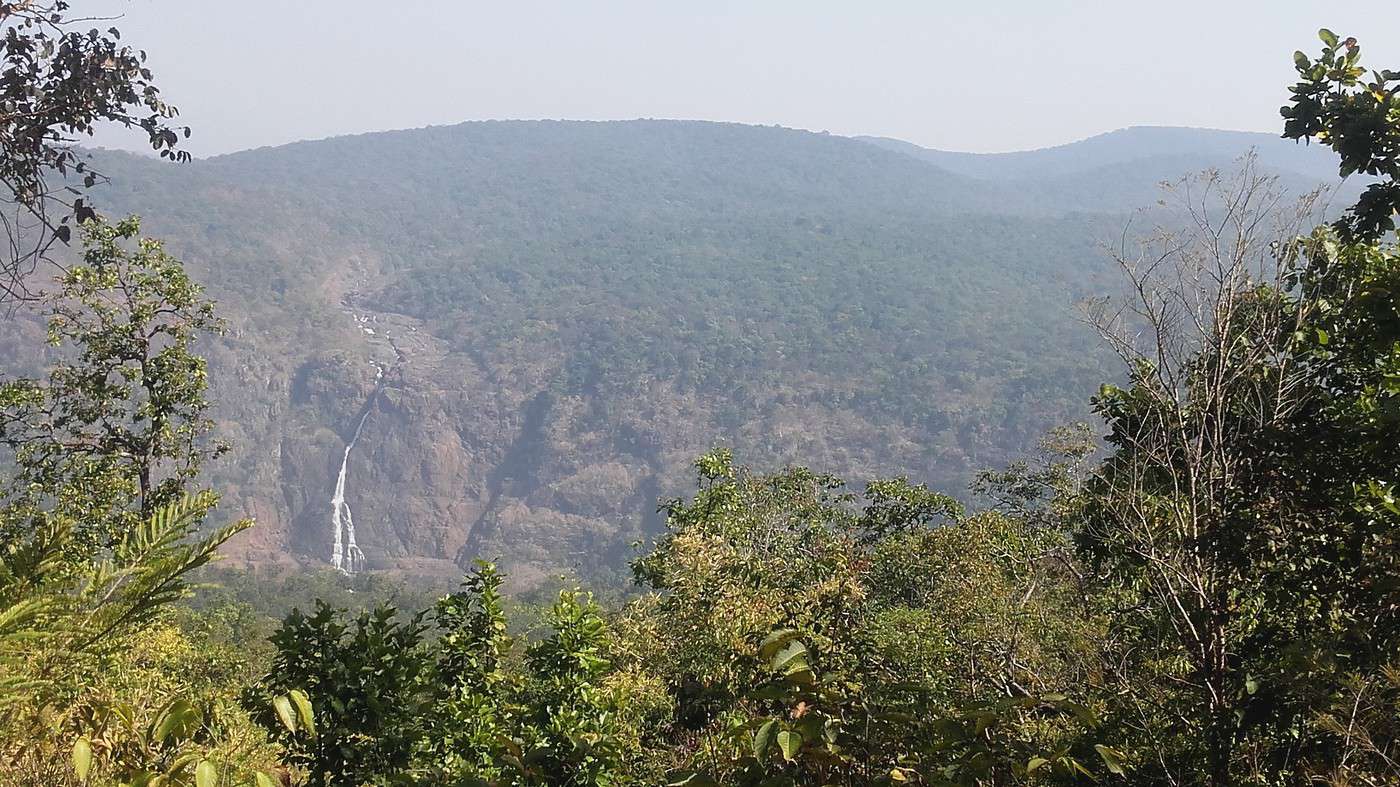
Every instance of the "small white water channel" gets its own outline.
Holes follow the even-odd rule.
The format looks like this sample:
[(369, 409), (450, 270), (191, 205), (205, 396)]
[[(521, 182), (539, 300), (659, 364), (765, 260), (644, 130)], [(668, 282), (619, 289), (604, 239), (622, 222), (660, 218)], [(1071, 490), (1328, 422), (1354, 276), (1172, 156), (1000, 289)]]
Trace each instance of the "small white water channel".
[(345, 492), (350, 454), (358, 440), (371, 411), (374, 399), (378, 395), (384, 376), (384, 369), (376, 364), (376, 386), (357, 425), (352, 438), (346, 446), (331, 502), (331, 521), (333, 530), (331, 562), (336, 569), (349, 575), (365, 568), (366, 558), (356, 541), (352, 511), (345, 499)]
[[(338, 570), (346, 574), (353, 574), (368, 567), (366, 556), (356, 542), (355, 527), (352, 512), (345, 498), (349, 460), (352, 452), (359, 439), (374, 405), (386, 382), (386, 367), (377, 361), (371, 361), (376, 371), (374, 386), (353, 434), (345, 448), (330, 505), (332, 530), (331, 563)], [(362, 315), (353, 315), (356, 322), (371, 339), (386, 343), (395, 352), (395, 364), (387, 371), (391, 371), (404, 361), (404, 355), (387, 332), (377, 332), (367, 326), (377, 319)]]
[(346, 448), (331, 502), (332, 510), (333, 543), (331, 561), (335, 568), (347, 574), (352, 574), (364, 567), (365, 557), (356, 542), (353, 517), (351, 510), (344, 498), (349, 456), (354, 446), (354, 440)]
[[(379, 361), (371, 360), (376, 372), (373, 390), (364, 406), (364, 410), (345, 449), (330, 504), (332, 536), (330, 561), (335, 568), (345, 574), (353, 574), (368, 568), (366, 556), (356, 542), (355, 526), (351, 509), (346, 500), (346, 491), (349, 461), (376, 401), (383, 391), (389, 377), (407, 361), (406, 355), (387, 326), (380, 325), (380, 315), (359, 314), (348, 299), (342, 299), (341, 305), (363, 332), (370, 345), (390, 349), (395, 357), (387, 366)], [(410, 332), (417, 331), (416, 326), (410, 326)]]

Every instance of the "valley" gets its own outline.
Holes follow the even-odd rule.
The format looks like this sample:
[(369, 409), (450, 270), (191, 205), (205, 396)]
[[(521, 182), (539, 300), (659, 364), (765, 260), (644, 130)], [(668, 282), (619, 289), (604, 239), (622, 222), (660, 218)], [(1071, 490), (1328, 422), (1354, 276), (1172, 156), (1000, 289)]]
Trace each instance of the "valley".
[(0, 784), (18, 787), (891, 787), (1214, 787), (1400, 784), (1400, 80), (1391, 12), (1313, 9), (1060, 4), (228, 4), (27, 0), (0, 9), (0, 386)]
[(1292, 188), (1328, 181), (1326, 158), (1267, 136), (1177, 129), (1129, 129), (1062, 149), (982, 157), (924, 151), (904, 144), (730, 124), (640, 121), (620, 123), (491, 122), (307, 142), (171, 166), (120, 154), (97, 154), (113, 184), (98, 191), (108, 214), (138, 213), (209, 288), (230, 330), (209, 352), (220, 429), (235, 449), (211, 471), (228, 516), (253, 515), (259, 525), (231, 544), (230, 558), (239, 564), (377, 569), (450, 579), (477, 557), (495, 558), (522, 589), (562, 573), (622, 583), (631, 543), (661, 532), (657, 501), (678, 496), (691, 486), (693, 458), (714, 446), (730, 446), (745, 463), (772, 470), (797, 461), (859, 479), (902, 473), (963, 498), (973, 474), (1023, 455), (1046, 429), (1087, 416), (1087, 391), (1105, 374), (1101, 349), (1075, 312), (1076, 302), (1114, 286), (1102, 250), (1170, 174), (1229, 164), (1250, 148)]

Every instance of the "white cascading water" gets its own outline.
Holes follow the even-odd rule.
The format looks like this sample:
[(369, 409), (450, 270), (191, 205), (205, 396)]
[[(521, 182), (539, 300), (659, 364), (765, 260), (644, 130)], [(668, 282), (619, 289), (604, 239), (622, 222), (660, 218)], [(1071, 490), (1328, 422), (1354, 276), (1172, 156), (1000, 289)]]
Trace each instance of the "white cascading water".
[[(364, 568), (367, 559), (357, 544), (352, 513), (345, 499), (345, 490), (350, 453), (358, 440), (370, 413), (371, 407), (367, 406), (350, 441), (345, 449), (333, 496), (331, 500), (333, 533), (331, 563), (338, 570), (347, 574), (352, 574)], [(376, 389), (370, 400), (371, 405), (384, 376), (383, 368), (376, 365)]]

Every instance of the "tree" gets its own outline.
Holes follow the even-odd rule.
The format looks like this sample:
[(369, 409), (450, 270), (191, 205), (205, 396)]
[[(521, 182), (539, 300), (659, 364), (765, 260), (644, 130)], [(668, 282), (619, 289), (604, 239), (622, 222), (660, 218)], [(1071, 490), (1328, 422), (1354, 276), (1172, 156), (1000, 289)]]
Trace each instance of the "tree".
[(1372, 81), (1366, 82), (1367, 70), (1360, 65), (1360, 45), (1355, 37), (1342, 38), (1325, 28), (1318, 32), (1324, 46), (1317, 60), (1300, 51), (1294, 52), (1294, 63), (1301, 80), (1290, 88), (1291, 102), (1279, 110), (1285, 119), (1284, 138), (1320, 142), (1332, 148), (1340, 157), (1339, 172), (1344, 177), (1359, 173), (1377, 178), (1334, 228), (1343, 241), (1374, 242), (1395, 229), (1394, 217), (1400, 209), (1400, 104), (1395, 83), (1400, 81), (1400, 71), (1385, 70), (1371, 71)]
[(68, 243), (74, 226), (96, 216), (83, 192), (103, 179), (74, 144), (80, 136), (90, 136), (100, 123), (109, 122), (140, 129), (161, 157), (184, 162), (190, 155), (177, 149), (182, 134), (187, 138), (190, 130), (170, 125), (178, 110), (164, 102), (145, 63), (146, 53), (122, 43), (116, 27), (83, 29), (93, 19), (72, 17), (68, 0), (40, 0), (0, 3), (0, 171), (1, 197), (10, 207), (0, 217), (9, 246), (0, 262), (0, 298), (33, 296), (23, 280), (40, 262), (49, 261), (54, 243)]
[(434, 621), (440, 633), (434, 675), (431, 685), (432, 703), (415, 756), (422, 780), (450, 784), (470, 778), (486, 781), (502, 778), (508, 770), (509, 740), (519, 724), (520, 709), (512, 700), (519, 692), (520, 676), (508, 667), (512, 646), (500, 591), (503, 578), (492, 564), (479, 561), (458, 592), (440, 598), (434, 608)]
[[(158, 652), (162, 641), (182, 642), (178, 633), (158, 637), (160, 612), (190, 592), (189, 575), (212, 560), (219, 546), (252, 523), (243, 520), (202, 537), (194, 537), (212, 500), (191, 498), (165, 506), (123, 533), (101, 559), (73, 565), (68, 547), (74, 532), (71, 520), (49, 516), (27, 535), (10, 538), (0, 545), (0, 758), (14, 784), (68, 784), (76, 767), (78, 781), (85, 781), (88, 772), (133, 780), (137, 774), (165, 773), (176, 784), (190, 784), (197, 768), (216, 767), (233, 775), (250, 761), (265, 764), (271, 754), (256, 741), (250, 746), (228, 731), (252, 726), (205, 699), (228, 687), (195, 686), (188, 681), (189, 660), (172, 669), (151, 669), (138, 663)], [(138, 689), (123, 688), (127, 681), (136, 682)]]
[[(1286, 137), (1319, 141), (1338, 153), (1340, 174), (1364, 173), (1375, 178), (1355, 205), (1329, 227), (1320, 228), (1298, 244), (1307, 264), (1297, 273), (1298, 298), (1317, 305), (1299, 354), (1315, 378), (1315, 406), (1298, 411), (1286, 471), (1298, 481), (1291, 490), (1307, 513), (1299, 518), (1301, 540), (1312, 546), (1315, 557), (1282, 577), (1287, 587), (1316, 589), (1325, 625), (1308, 627), (1310, 656), (1331, 672), (1319, 687), (1315, 670), (1300, 676), (1298, 686), (1319, 710), (1325, 751), (1336, 752), (1315, 765), (1321, 775), (1338, 780), (1400, 780), (1400, 607), (1400, 508), (1395, 495), (1400, 472), (1400, 334), (1400, 251), (1394, 231), (1400, 204), (1400, 71), (1372, 71), (1366, 81), (1357, 41), (1320, 30), (1323, 49), (1317, 60), (1294, 54), (1301, 81), (1292, 89), (1294, 101), (1283, 109)], [(1282, 598), (1284, 609), (1298, 609), (1299, 593)]]
[[(425, 702), (424, 683), (430, 672), (429, 652), (423, 644), (424, 626), (422, 613), (397, 621), (395, 609), (386, 605), (362, 613), (347, 625), (343, 612), (319, 603), (310, 616), (294, 609), (271, 639), (277, 650), (263, 688), (275, 694), (304, 689), (314, 708), (315, 738), (283, 736), (295, 761), (306, 767), (310, 785), (367, 784), (408, 772), (419, 736)], [(278, 732), (283, 725), (273, 714), (263, 712), (264, 725)], [(263, 692), (250, 695), (251, 707), (265, 707)]]
[(1064, 549), (1058, 534), (1000, 514), (967, 515), (952, 499), (898, 478), (867, 483), (862, 506), (838, 479), (798, 468), (763, 476), (732, 465), (728, 451), (716, 451), (699, 459), (700, 489), (693, 499), (668, 505), (668, 531), (652, 551), (634, 564), (639, 580), (658, 594), (651, 603), (635, 607), (653, 641), (631, 646), (665, 680), (677, 707), (669, 738), (682, 741), (675, 784), (1001, 784), (1026, 778), (1028, 769), (1049, 782), (1122, 767), (1115, 749), (1094, 747), (1095, 716), (1057, 690), (1091, 683), (1090, 630), (1069, 608), (1076, 588), (1049, 552)]
[[(1092, 316), (1124, 363), (1128, 387), (1105, 386), (1094, 403), (1108, 425), (1111, 453), (1085, 488), (1077, 534), (1079, 555), (1092, 574), (1111, 627), (1105, 651), (1116, 722), (1159, 767), (1163, 782), (1218, 785), (1360, 773), (1348, 745), (1339, 745), (1335, 710), (1348, 699), (1359, 709), (1387, 691), (1398, 644), (1395, 593), (1400, 587), (1400, 520), (1388, 502), (1400, 462), (1393, 448), (1400, 434), (1394, 370), (1400, 367), (1400, 280), (1393, 239), (1385, 239), (1394, 211), (1390, 179), (1376, 184), (1335, 225), (1312, 231), (1315, 195), (1288, 208), (1275, 184), (1247, 162), (1235, 178), (1212, 173), (1180, 183), (1167, 223), (1134, 253), (1117, 255), (1129, 285), (1126, 300), (1099, 304)], [(1294, 88), (1295, 104), (1285, 109), (1288, 136), (1318, 136), (1342, 155), (1342, 172), (1392, 173), (1397, 114), (1388, 76), (1361, 86), (1355, 41), (1322, 31), (1323, 59), (1295, 58), (1305, 81)], [(1395, 778), (1393, 726), (1365, 735), (1380, 767), (1368, 777)]]
[(517, 766), (522, 772), (523, 784), (566, 787), (608, 787), (629, 781), (622, 770), (625, 735), (619, 719), (618, 697), (603, 684), (611, 668), (609, 634), (600, 609), (587, 594), (567, 589), (561, 592), (546, 617), (552, 630), (551, 635), (530, 646), (524, 657), (529, 680), (525, 686), (526, 730)]
[(75, 572), (63, 560), (66, 542), (72, 538), (72, 522), (51, 516), (27, 538), (6, 540), (0, 559), (0, 652), (0, 661), (6, 668), (0, 681), (0, 718), (21, 699), (43, 702), (75, 699), (64, 691), (81, 682), (83, 673), (93, 668), (93, 661), (121, 644), (123, 635), (145, 624), (155, 609), (181, 596), (187, 588), (183, 577), (210, 560), (217, 546), (250, 523), (241, 522), (194, 542), (187, 541), (211, 501), (191, 499), (166, 506), (141, 525), (124, 532), (106, 561), (87, 564)]
[(114, 225), (95, 219), (83, 223), (83, 261), (62, 272), (59, 290), (46, 298), (50, 308), (49, 340), (62, 354), (44, 380), (21, 379), (0, 383), (0, 445), (12, 450), (17, 470), (8, 492), (8, 504), (38, 510), (50, 508), (68, 511), (79, 524), (77, 536), (92, 548), (110, 545), (112, 536), (179, 498), (207, 460), (222, 453), (226, 447), (210, 438), (214, 423), (208, 416), (206, 363), (192, 348), (201, 335), (217, 334), (222, 328), (201, 288), (190, 280), (179, 262), (165, 253), (158, 241), (139, 237), (139, 220), (131, 218)]
[(58, 359), (44, 381), (21, 379), (0, 383), (0, 444), (10, 450), (14, 475), (0, 496), (0, 736), (0, 753), (21, 783), (50, 784), (91, 777), (135, 782), (160, 776), (173, 784), (190, 784), (212, 771), (251, 780), (259, 777), (249, 766), (267, 765), (276, 752), (236, 705), (229, 686), (194, 679), (189, 658), (177, 666), (159, 660), (163, 646), (188, 655), (189, 640), (162, 620), (174, 602), (189, 594), (189, 574), (212, 561), (219, 546), (252, 523), (246, 520), (200, 535), (216, 497), (212, 492), (188, 494), (203, 461), (220, 449), (206, 442), (212, 424), (206, 416), (204, 361), (192, 351), (199, 336), (219, 328), (210, 303), (155, 240), (136, 240), (140, 225), (133, 218), (113, 226), (92, 218), (83, 223), (85, 252), (81, 263), (62, 272), (59, 289), (49, 297), (49, 333)]
[[(1136, 659), (1105, 661), (1119, 666), (1110, 674), (1130, 702), (1145, 708), (1169, 696), (1176, 719), (1145, 714), (1137, 731), (1150, 741), (1176, 740), (1173, 746), (1201, 748), (1193, 755), (1213, 769), (1212, 783), (1225, 784), (1238, 730), (1237, 712), (1250, 698), (1239, 661), (1259, 624), (1247, 595), (1255, 586), (1260, 511), (1240, 493), (1266, 474), (1264, 445), (1303, 401), (1299, 368), (1274, 364), (1279, 342), (1292, 343), (1305, 323), (1306, 313), (1281, 307), (1288, 272), (1273, 258), (1273, 250), (1288, 245), (1307, 224), (1312, 204), (1306, 200), (1283, 218), (1277, 214), (1282, 198), (1272, 180), (1246, 162), (1240, 174), (1230, 179), (1213, 172), (1178, 183), (1169, 221), (1181, 221), (1184, 230), (1164, 224), (1134, 253), (1117, 254), (1131, 293), (1124, 301), (1096, 303), (1093, 318), (1128, 371), (1131, 388), (1105, 386), (1094, 403), (1110, 427), (1108, 442), (1115, 449), (1092, 482), (1079, 536), (1081, 554), (1102, 582), (1117, 634), (1111, 645)], [(1181, 754), (1158, 752), (1156, 758), (1179, 768)], [(1180, 665), (1165, 671), (1153, 669), (1154, 662)]]

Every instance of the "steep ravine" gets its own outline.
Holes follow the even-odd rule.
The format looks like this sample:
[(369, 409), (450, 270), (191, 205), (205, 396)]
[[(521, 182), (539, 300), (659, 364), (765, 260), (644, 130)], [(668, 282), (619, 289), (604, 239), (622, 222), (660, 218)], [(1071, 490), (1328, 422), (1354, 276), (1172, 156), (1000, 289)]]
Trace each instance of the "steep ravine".
[(498, 514), (503, 493), (510, 491), (514, 497), (523, 497), (535, 483), (540, 456), (547, 446), (543, 427), (551, 406), (552, 397), (549, 391), (541, 391), (533, 397), (523, 411), (521, 428), (518, 435), (490, 476), (487, 502), (480, 515), (470, 528), (466, 542), (456, 556), (456, 562), (464, 567), (481, 556), (489, 537), (495, 535), (495, 522), (493, 517)]

